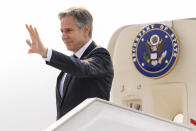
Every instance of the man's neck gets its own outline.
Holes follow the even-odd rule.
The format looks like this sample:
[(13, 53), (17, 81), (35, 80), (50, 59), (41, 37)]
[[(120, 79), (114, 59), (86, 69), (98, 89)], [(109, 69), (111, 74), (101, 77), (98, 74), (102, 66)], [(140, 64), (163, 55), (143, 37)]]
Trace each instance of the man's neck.
[(90, 40), (88, 41), (75, 53), (74, 53), (79, 59), (85, 51), (92, 42), (92, 39), (88, 39)]

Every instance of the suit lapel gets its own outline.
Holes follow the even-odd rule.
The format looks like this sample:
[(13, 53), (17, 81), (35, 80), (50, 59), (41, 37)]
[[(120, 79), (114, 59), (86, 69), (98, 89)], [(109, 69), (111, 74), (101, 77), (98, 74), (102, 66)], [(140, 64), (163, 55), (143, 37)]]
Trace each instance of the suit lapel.
[[(72, 78), (72, 75), (71, 74), (67, 74), (66, 78), (66, 82), (64, 83), (63, 92), (63, 98), (61, 98), (61, 102), (60, 103), (62, 107), (62, 103), (65, 98), (66, 98), (68, 90), (69, 90), (69, 85)], [(92, 42), (82, 55), (80, 59), (82, 59), (86, 57), (96, 46), (95, 42)], [(58, 90), (59, 93), (58, 93), (60, 97), (60, 93)]]
[(68, 87), (72, 77), (71, 74), (67, 74), (66, 78), (65, 79), (63, 90), (63, 98), (65, 96), (68, 89)]
[[(56, 92), (56, 99), (60, 101), (62, 101), (62, 100), (59, 89), (60, 85), (60, 82), (64, 73), (64, 72), (61, 71), (61, 72), (57, 78)], [(58, 104), (62, 103), (60, 102), (56, 103)]]
[(64, 83), (63, 90), (63, 99), (62, 97), (61, 106), (62, 104), (62, 103), (65, 98), (66, 97), (69, 86), (69, 84), (72, 78), (71, 74), (67, 74), (66, 78), (64, 79), (66, 79)]

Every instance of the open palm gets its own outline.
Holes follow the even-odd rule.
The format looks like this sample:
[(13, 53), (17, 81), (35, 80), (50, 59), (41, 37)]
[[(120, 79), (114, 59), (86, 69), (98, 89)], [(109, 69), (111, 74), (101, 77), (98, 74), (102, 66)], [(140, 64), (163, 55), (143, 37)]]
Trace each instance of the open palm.
[(31, 38), (31, 42), (28, 38), (26, 41), (26, 42), (30, 47), (34, 53), (37, 53), (44, 57), (46, 57), (47, 52), (47, 48), (45, 48), (41, 41), (39, 37), (39, 35), (36, 28), (34, 26), (34, 29), (31, 25), (27, 25), (26, 23), (26, 27), (28, 31)]

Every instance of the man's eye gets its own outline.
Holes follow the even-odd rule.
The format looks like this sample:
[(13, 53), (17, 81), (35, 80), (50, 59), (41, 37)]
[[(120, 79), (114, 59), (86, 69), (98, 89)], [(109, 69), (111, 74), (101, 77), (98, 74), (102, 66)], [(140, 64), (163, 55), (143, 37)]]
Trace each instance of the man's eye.
[(74, 30), (72, 29), (66, 29), (64, 30), (63, 29), (59, 30), (63, 33), (63, 32), (68, 33), (69, 33)]
[(71, 29), (67, 29), (66, 32), (71, 32), (72, 30)]

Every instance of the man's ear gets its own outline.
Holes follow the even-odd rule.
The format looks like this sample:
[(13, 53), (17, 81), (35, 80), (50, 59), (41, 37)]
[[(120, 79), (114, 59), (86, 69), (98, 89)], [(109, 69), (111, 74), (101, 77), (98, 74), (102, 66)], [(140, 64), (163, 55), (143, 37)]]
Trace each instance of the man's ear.
[(85, 25), (84, 28), (84, 32), (86, 36), (87, 34), (87, 37), (90, 31), (90, 26), (89, 25)]

